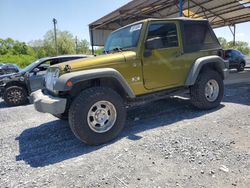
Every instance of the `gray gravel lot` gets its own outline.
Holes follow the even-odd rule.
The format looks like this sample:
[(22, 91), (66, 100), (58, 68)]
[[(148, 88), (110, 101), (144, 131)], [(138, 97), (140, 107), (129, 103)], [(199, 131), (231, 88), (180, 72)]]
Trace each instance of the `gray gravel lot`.
[(125, 130), (117, 139), (110, 143), (95, 147), (85, 145), (76, 139), (71, 132), (67, 122), (60, 121), (48, 114), (43, 114), (35, 111), (31, 105), (7, 108), (4, 103), (0, 100), (0, 124), (1, 128), (0, 135), (0, 187), (228, 187), (249, 187), (250, 181), (250, 84), (226, 85), (225, 98), (220, 108), (209, 111), (198, 111), (190, 106), (188, 100), (174, 99), (167, 99), (148, 104), (138, 108), (130, 109)]

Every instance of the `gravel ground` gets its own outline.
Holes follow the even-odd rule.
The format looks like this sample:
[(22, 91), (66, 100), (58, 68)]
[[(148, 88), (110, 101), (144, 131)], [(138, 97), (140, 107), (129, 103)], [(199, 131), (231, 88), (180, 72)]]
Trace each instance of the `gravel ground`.
[(71, 132), (67, 122), (60, 121), (48, 114), (43, 114), (35, 111), (32, 105), (8, 108), (0, 100), (0, 124), (1, 128), (0, 137), (0, 187), (106, 187), (216, 187), (249, 187), (250, 181), (250, 84), (226, 85), (225, 98), (220, 108), (209, 111), (198, 111), (191, 107), (188, 100), (174, 99), (167, 99), (148, 104), (134, 109), (130, 109), (126, 127), (120, 136), (113, 142), (100, 146), (95, 147), (85, 145), (76, 139)]

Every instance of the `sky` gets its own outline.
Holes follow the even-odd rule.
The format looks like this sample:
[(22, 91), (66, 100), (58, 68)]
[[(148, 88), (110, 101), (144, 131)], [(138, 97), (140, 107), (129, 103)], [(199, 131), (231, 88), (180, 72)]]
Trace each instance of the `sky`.
[[(56, 18), (58, 22), (57, 26), (59, 30), (72, 32), (71, 33), (81, 39), (87, 39), (89, 42), (89, 34), (88, 25), (92, 22), (111, 12), (129, 2), (131, 0), (0, 0), (0, 38), (4, 39), (9, 37), (20, 41), (29, 42), (33, 40), (42, 39), (45, 34), (48, 30), (53, 29), (53, 24), (52, 19)], [(250, 45), (250, 39), (249, 35), (250, 27), (250, 22), (238, 24), (236, 28), (236, 40), (247, 41)], [(224, 37), (229, 41), (233, 39), (233, 37), (228, 27), (218, 29), (214, 29), (217, 37)]]

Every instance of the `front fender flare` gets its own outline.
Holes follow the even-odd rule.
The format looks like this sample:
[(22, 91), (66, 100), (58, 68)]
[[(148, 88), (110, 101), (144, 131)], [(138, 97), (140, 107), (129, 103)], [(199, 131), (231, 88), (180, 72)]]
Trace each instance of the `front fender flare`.
[(94, 69), (78, 71), (64, 74), (58, 78), (54, 87), (55, 90), (60, 91), (67, 91), (71, 90), (71, 87), (69, 87), (65, 84), (69, 81), (71, 81), (75, 86), (75, 84), (80, 82), (94, 79), (99, 78), (113, 78), (117, 80), (121, 85), (122, 87), (127, 93), (130, 98), (135, 98), (135, 95), (131, 88), (127, 82), (123, 77), (117, 70), (110, 68), (97, 68), (99, 69)]

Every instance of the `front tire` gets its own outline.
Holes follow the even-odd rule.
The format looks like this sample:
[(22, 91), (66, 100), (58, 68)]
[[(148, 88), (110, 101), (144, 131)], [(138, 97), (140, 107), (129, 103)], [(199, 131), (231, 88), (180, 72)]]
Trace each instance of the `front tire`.
[(218, 107), (220, 104), (223, 98), (224, 92), (224, 87), (223, 80), (221, 76), (218, 72), (212, 70), (208, 70), (200, 73), (196, 82), (190, 89), (191, 97), (191, 101), (193, 105), (197, 108), (202, 110), (206, 110)]
[(110, 141), (116, 137), (120, 133), (123, 128), (125, 124), (126, 118), (126, 109), (122, 98), (116, 92), (109, 88), (99, 87), (94, 87), (83, 91), (77, 96), (71, 105), (69, 111), (69, 123), (72, 131), (76, 137), (85, 143), (91, 145), (98, 145)]
[(23, 87), (19, 86), (11, 86), (7, 88), (4, 93), (3, 96), (4, 101), (8, 104), (6, 105), (13, 106), (17, 106), (25, 104), (28, 102), (27, 90)]
[(58, 114), (52, 114), (53, 116), (61, 120), (68, 120), (68, 112), (64, 112), (66, 113)]

